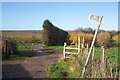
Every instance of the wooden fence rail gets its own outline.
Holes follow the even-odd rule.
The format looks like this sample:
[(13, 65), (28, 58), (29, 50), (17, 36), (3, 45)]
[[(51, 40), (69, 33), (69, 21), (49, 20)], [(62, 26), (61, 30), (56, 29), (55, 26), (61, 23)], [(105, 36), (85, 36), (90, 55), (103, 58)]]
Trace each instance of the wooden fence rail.
[[(82, 37), (82, 44), (81, 42), (81, 38), (79, 36), (78, 39), (78, 44), (77, 48), (75, 48), (67, 47), (67, 43), (64, 43), (63, 54), (63, 58), (70, 58), (65, 56), (68, 54), (72, 54), (70, 55), (74, 54), (77, 54), (82, 53), (84, 48), (85, 48), (84, 45), (84, 37)], [(77, 52), (69, 52), (66, 50), (77, 50)], [(88, 49), (88, 45), (87, 43), (86, 49)]]

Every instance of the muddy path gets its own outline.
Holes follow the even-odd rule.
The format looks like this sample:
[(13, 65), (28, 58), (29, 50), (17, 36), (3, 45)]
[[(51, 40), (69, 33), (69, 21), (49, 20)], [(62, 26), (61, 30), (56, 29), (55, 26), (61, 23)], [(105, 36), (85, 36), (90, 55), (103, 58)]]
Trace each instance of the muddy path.
[(36, 53), (35, 54), (33, 57), (27, 58), (16, 60), (3, 60), (2, 63), (2, 77), (5, 78), (45, 78), (49, 77), (47, 75), (47, 66), (50, 64), (58, 61), (58, 59), (62, 58), (62, 50), (54, 50), (41, 48), (41, 47), (37, 45), (34, 47), (34, 51), (40, 51)]

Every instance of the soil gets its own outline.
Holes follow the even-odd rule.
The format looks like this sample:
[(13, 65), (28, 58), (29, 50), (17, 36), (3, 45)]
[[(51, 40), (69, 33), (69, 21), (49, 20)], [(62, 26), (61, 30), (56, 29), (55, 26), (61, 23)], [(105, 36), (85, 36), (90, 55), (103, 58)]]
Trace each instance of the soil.
[[(34, 56), (32, 57), (22, 59), (14, 60), (3, 60), (2, 63), (2, 78), (48, 78), (47, 68), (49, 64), (56, 62), (61, 58), (62, 58), (62, 50), (55, 50), (49, 49), (45, 49), (40, 46), (37, 45), (33, 47), (34, 49), (34, 51), (36, 51)], [(38, 51), (43, 51), (41, 52), (36, 52)]]

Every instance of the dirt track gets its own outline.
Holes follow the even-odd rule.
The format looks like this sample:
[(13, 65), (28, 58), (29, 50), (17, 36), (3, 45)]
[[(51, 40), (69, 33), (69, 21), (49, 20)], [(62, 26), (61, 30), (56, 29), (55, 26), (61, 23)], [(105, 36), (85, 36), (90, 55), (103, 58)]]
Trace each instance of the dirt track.
[(40, 53), (37, 53), (36, 56), (28, 58), (17, 60), (12, 61), (8, 60), (4, 60), (2, 64), (2, 71), (3, 69), (2, 73), (2, 77), (5, 78), (47, 78), (47, 66), (52, 63), (56, 62), (58, 59), (62, 57), (62, 50), (55, 50), (54, 49), (55, 53), (48, 53), (44, 52)]

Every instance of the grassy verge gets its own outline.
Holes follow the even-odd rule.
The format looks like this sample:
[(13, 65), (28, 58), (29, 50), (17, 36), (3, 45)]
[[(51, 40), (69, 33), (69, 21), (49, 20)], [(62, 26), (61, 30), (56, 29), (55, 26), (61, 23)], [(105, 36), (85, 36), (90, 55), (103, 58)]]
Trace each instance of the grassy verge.
[(74, 72), (70, 69), (70, 65), (69, 62), (66, 61), (62, 59), (57, 62), (48, 66), (48, 74), (49, 78), (67, 78), (72, 77), (74, 78), (79, 75), (76, 73), (71, 73)]
[[(83, 66), (84, 64), (86, 59), (83, 59), (85, 58), (78, 55), (78, 56), (74, 58), (76, 59), (70, 60), (68, 59), (67, 61), (63, 60), (61, 60), (55, 63), (48, 66), (48, 73), (50, 74), (48, 74), (50, 78), (79, 78), (81, 74), (82, 68), (83, 70)], [(89, 64), (88, 63), (88, 68), (86, 73), (85, 76), (90, 76), (88, 77), (92, 76), (89, 74), (93, 74), (94, 77), (95, 75), (93, 72), (95, 71), (98, 73), (96, 74), (97, 76), (101, 77), (103, 73), (101, 70), (102, 69), (101, 66), (97, 66), (100, 65), (104, 64), (100, 62), (97, 61), (100, 61), (102, 58), (102, 50), (100, 48), (96, 48), (95, 51), (95, 55), (93, 63), (94, 62), (93, 68), (94, 68), (93, 70), (91, 64), (92, 64), (91, 60)], [(105, 56), (110, 58), (109, 60), (111, 61), (106, 62), (106, 66), (107, 65), (105, 70), (106, 72), (106, 77), (109, 77), (111, 75), (109, 71), (110, 71), (112, 67), (112, 71), (113, 69), (112, 75), (115, 75), (116, 63), (115, 58), (116, 58), (119, 56), (115, 54), (118, 54), (118, 49), (120, 49), (119, 47), (111, 47), (110, 49), (106, 49), (105, 52)]]

